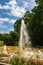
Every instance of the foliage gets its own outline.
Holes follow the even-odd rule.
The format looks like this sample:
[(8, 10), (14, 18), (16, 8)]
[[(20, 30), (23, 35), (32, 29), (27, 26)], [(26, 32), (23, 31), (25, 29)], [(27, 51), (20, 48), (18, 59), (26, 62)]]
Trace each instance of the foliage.
[(43, 3), (43, 0), (35, 0), (36, 3), (41, 4)]
[(0, 33), (0, 40), (3, 40), (3, 34)]
[(39, 61), (35, 61), (31, 60), (30, 62), (30, 60), (26, 61), (23, 57), (15, 56), (11, 58), (10, 63), (10, 64), (15, 65), (40, 65)]
[(32, 11), (33, 15), (33, 16), (30, 23), (30, 27), (28, 28), (30, 28), (31, 38), (33, 45), (34, 46), (43, 46), (43, 29), (42, 31), (43, 27), (43, 1), (42, 3), (40, 2), (40, 5), (38, 2), (41, 1), (43, 0), (35, 0), (37, 1), (38, 5), (39, 6), (35, 6)]
[(0, 40), (4, 41), (4, 45), (9, 45), (7, 46), (12, 45), (13, 46), (14, 45), (18, 45), (18, 33), (17, 33), (14, 31), (10, 31), (10, 33), (9, 34), (5, 34), (4, 32), (4, 34), (0, 34)]
[(4, 41), (0, 41), (0, 46), (3, 46), (4, 45)]
[(14, 46), (18, 45), (18, 40), (19, 42), (18, 37), (18, 33), (16, 31), (12, 32), (14, 31), (10, 31), (11, 38), (12, 38), (10, 43), (13, 45), (16, 45)]
[(35, 0), (35, 1), (37, 5), (38, 6), (36, 6), (33, 8), (31, 13), (28, 11), (26, 12), (24, 16), (16, 21), (14, 25), (14, 31), (10, 31), (10, 33), (8, 34), (0, 34), (0, 40), (5, 41), (3, 42), (7, 45), (18, 45), (19, 40), (20, 36), (20, 31), (21, 21), (23, 18), (27, 27), (28, 34), (30, 35), (30, 39), (32, 43), (32, 46), (43, 46), (43, 0)]
[[(32, 43), (32, 46), (43, 46), (43, 0), (35, 0), (35, 2), (39, 5), (35, 6), (32, 10), (32, 13), (31, 13), (27, 11), (24, 16), (24, 17), (16, 21), (15, 26), (14, 24), (15, 31), (19, 32), (17, 33), (20, 34), (20, 29), (21, 23), (21, 19), (24, 19), (25, 23), (27, 27), (28, 34), (30, 35), (30, 39)], [(20, 37), (20, 36), (19, 35), (19, 37)], [(18, 39), (19, 39), (19, 38), (18, 37)]]
[(14, 31), (19, 32), (20, 32), (20, 30), (21, 22), (22, 18), (18, 20), (17, 20), (14, 25)]
[(32, 16), (33, 15), (29, 13), (31, 12), (27, 11), (24, 16), (24, 17), (17, 20), (14, 25), (14, 32), (15, 30), (18, 34), (18, 41), (20, 37), (20, 32), (21, 22), (22, 18), (24, 20), (27, 27), (27, 31), (29, 32), (29, 28), (28, 30), (30, 22)]

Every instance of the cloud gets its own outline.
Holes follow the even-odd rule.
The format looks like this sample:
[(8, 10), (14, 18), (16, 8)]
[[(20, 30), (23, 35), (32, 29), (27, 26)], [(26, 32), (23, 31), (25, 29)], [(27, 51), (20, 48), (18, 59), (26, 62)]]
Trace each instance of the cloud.
[(35, 0), (29, 0), (31, 1), (27, 0), (28, 1), (24, 0), (17, 0), (21, 2), (18, 3), (22, 2), (22, 4), (23, 5), (19, 6), (17, 1), (15, 0), (11, 0), (7, 3), (5, 3), (7, 4), (2, 6), (0, 3), (0, 9), (10, 10), (10, 12), (5, 13), (8, 15), (9, 15), (21, 18), (21, 16), (22, 18), (26, 11), (26, 8), (28, 8), (28, 10), (33, 8), (35, 4)]
[(12, 5), (17, 5), (17, 4), (16, 0), (11, 0), (7, 3), (5, 4)]
[(13, 24), (17, 21), (13, 19), (8, 22)]
[(0, 18), (0, 28), (7, 28), (7, 26), (2, 24), (5, 22), (8, 22), (10, 20), (7, 18)]
[(14, 29), (10, 29), (9, 31), (14, 31)]
[(0, 22), (5, 22), (10, 20), (7, 18), (0, 18)]
[(7, 31), (4, 30), (0, 30), (0, 33), (3, 33), (1, 34), (6, 33), (10, 33), (10, 31), (14, 31), (13, 27), (12, 29), (11, 29)]
[(36, 5), (35, 0), (30, 0), (30, 1), (29, 5), (31, 9)]
[(0, 28), (7, 28), (7, 26), (2, 24), (5, 22), (8, 22), (10, 20), (7, 18), (0, 18)]
[(2, 24), (4, 24), (4, 22), (11, 23), (13, 26), (14, 24), (16, 21), (17, 20), (6, 18), (0, 18), (0, 28), (7, 28), (7, 26)]
[(2, 6), (0, 3), (0, 9), (5, 9), (6, 11), (6, 9), (11, 11), (9, 12), (7, 12), (7, 14), (12, 16), (21, 17), (25, 14), (26, 11), (25, 8), (21, 7), (19, 7), (16, 1), (17, 0), (12, 0), (7, 3), (5, 4), (7, 5)]
[(29, 3), (30, 2), (25, 1), (23, 7), (26, 8), (28, 7)]
[(3, 33), (5, 32), (1, 30), (0, 29), (0, 33), (4, 34)]
[(8, 15), (12, 15), (17, 17), (21, 17), (25, 14), (26, 10), (23, 8), (17, 6), (14, 10), (14, 7), (10, 12), (9, 14), (8, 12)]
[[(11, 10), (10, 10), (10, 13), (8, 13), (8, 15), (12, 15), (20, 18), (20, 17), (23, 17), (24, 14), (25, 14), (27, 8), (29, 10), (30, 9), (30, 10), (37, 4), (35, 4), (35, 0), (30, 0), (30, 1), (29, 0), (26, 1), (26, 0), (18, 0), (18, 1), (21, 1), (22, 3), (21, 7), (18, 6), (18, 3), (16, 2), (16, 0), (15, 1), (13, 0), (10, 1), (10, 3), (7, 4), (11, 5), (11, 8), (10, 8)], [(14, 2), (14, 3), (13, 2)], [(13, 4), (12, 3), (13, 3)]]
[(5, 22), (8, 22), (10, 20), (7, 18), (0, 18), (0, 28), (7, 28), (7, 26), (2, 24)]
[(25, 13), (26, 11), (23, 7), (19, 7), (17, 4), (16, 0), (12, 0), (8, 3), (6, 4), (12, 6), (10, 8), (10, 12), (6, 14), (18, 17), (22, 17)]
[[(23, 17), (23, 16), (28, 9), (30, 11), (36, 4), (35, 5), (35, 0), (18, 0), (18, 3), (17, 0), (9, 0), (9, 2), (7, 3), (5, 3), (5, 5), (0, 4), (0, 11), (2, 8), (3, 12), (2, 15), (4, 12), (4, 8), (6, 10), (5, 15), (7, 14), (8, 16), (8, 19), (6, 15), (6, 18), (2, 18), (4, 17), (1, 18), (1, 14), (0, 15), (0, 28), (8, 28), (9, 24), (8, 26), (2, 24), (6, 22), (9, 23), (11, 23), (13, 25), (16, 21), (16, 20), (11, 18), (10, 20), (11, 15), (12, 16), (20, 18)], [(0, 32), (4, 33), (4, 32), (8, 33), (5, 31), (0, 30)], [(23, 4), (19, 6), (18, 4), (21, 3)], [(13, 30), (9, 28), (9, 32), (11, 30)], [(10, 18), (9, 16), (10, 14)], [(9, 11), (8, 12), (8, 10), (9, 10)]]
[(16, 20), (7, 18), (0, 18), (0, 25), (4, 23), (5, 22), (12, 23), (12, 24), (16, 22)]
[(5, 25), (0, 25), (0, 28), (4, 28), (3, 29), (8, 27)]
[(0, 30), (0, 32), (1, 34), (6, 33), (8, 33), (8, 31), (2, 30)]
[(14, 31), (14, 29), (10, 29), (9, 31), (1, 30), (0, 31), (1, 34), (6, 33), (10, 33), (10, 31)]
[(9, 9), (9, 6), (7, 5), (2, 6), (0, 3), (0, 9), (7, 9), (5, 10)]
[(27, 10), (31, 11), (31, 8), (32, 10), (35, 5), (36, 5), (35, 0), (18, 0), (20, 1), (24, 4), (21, 6)]

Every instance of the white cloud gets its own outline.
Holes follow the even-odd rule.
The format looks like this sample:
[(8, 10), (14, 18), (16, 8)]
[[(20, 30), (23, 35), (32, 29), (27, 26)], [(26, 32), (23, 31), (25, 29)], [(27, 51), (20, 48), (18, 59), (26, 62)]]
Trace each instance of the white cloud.
[(1, 30), (0, 29), (0, 33), (4, 34), (3, 33), (5, 32)]
[(10, 10), (10, 12), (6, 14), (18, 17), (22, 17), (25, 13), (26, 12), (25, 8), (21, 7), (19, 7), (16, 1), (17, 0), (12, 0), (10, 1), (7, 3), (5, 3), (7, 4), (3, 6), (1, 5), (0, 4), (0, 9), (6, 9)]
[(2, 23), (10, 20), (7, 18), (0, 18), (0, 22)]
[(7, 26), (3, 25), (4, 22), (8, 22), (10, 20), (7, 18), (0, 18), (0, 28), (7, 28)]
[(7, 28), (7, 26), (6, 25), (2, 25), (1, 23), (0, 28)]
[(29, 4), (30, 3), (25, 1), (23, 6), (24, 8), (28, 7)]
[(36, 6), (35, 0), (19, 0), (24, 4), (21, 6), (29, 10), (30, 12), (31, 8), (32, 10), (34, 6)]
[(6, 33), (10, 33), (10, 31), (14, 31), (14, 29), (10, 29), (9, 31), (1, 30), (0, 29), (0, 33), (3, 33), (1, 34)]
[(0, 9), (9, 9), (9, 6), (7, 5), (2, 6), (0, 3)]
[(30, 1), (29, 5), (31, 9), (36, 5), (35, 0), (30, 0)]
[(1, 34), (5, 33), (9, 33), (7, 31), (1, 30), (0, 31)]
[(17, 4), (16, 0), (12, 0), (10, 1), (8, 1), (10, 2), (5, 4), (12, 5), (16, 5)]
[(29, 1), (23, 0), (19, 0), (22, 1), (23, 5), (21, 5), (21, 7), (18, 6), (16, 0), (12, 0), (7, 4), (11, 5), (11, 6), (10, 10), (11, 8), (10, 13), (7, 14), (10, 15), (18, 17), (21, 17), (25, 14), (26, 10), (27, 7), (29, 11), (29, 8), (31, 10), (36, 4), (35, 5), (35, 0), (29, 0), (31, 1), (27, 0)]
[[(28, 10), (33, 8), (34, 6), (35, 5), (36, 5), (34, 1), (36, 0), (18, 0), (19, 1), (21, 1), (23, 5), (19, 6), (18, 6), (17, 0), (12, 0), (9, 1), (9, 2), (4, 5), (0, 4), (0, 9), (11, 10), (8, 12), (4, 14), (7, 14), (13, 16), (19, 17), (20, 18), (25, 14), (26, 10), (27, 7), (28, 9)], [(7, 18), (0, 18), (0, 28), (7, 28), (7, 26), (2, 24), (4, 23), (5, 22), (6, 22), (14, 24), (16, 21), (17, 20)], [(7, 32), (6, 33), (8, 32), (4, 31), (0, 30), (1, 33)], [(12, 30), (14, 29), (9, 29)], [(1, 14), (0, 16), (1, 17)]]
[(13, 27), (12, 29), (11, 29), (6, 33), (10, 33), (10, 31), (14, 31)]
[(10, 20), (7, 18), (0, 18), (0, 28), (7, 28), (7, 26), (2, 24), (5, 22), (8, 22)]
[(31, 1), (27, 0), (28, 1), (24, 0), (19, 0), (24, 4), (20, 6), (22, 7), (19, 7), (17, 1), (15, 0), (11, 0), (7, 3), (5, 4), (7, 5), (2, 6), (0, 3), (0, 9), (6, 9), (11, 11), (6, 13), (7, 14), (13, 16), (20, 17), (20, 18), (25, 14), (26, 10), (27, 7), (28, 9), (28, 10), (33, 8), (35, 4), (35, 0), (29, 0)]
[(10, 15), (16, 16), (17, 17), (21, 17), (25, 14), (26, 10), (24, 8), (20, 7), (17, 6), (14, 10), (14, 7), (9, 14)]
[(26, 11), (23, 7), (19, 7), (17, 4), (16, 0), (12, 0), (8, 3), (6, 4), (11, 6), (10, 9), (10, 13), (8, 13), (6, 14), (10, 15), (18, 17), (22, 17), (25, 13)]
[(5, 22), (7, 22), (13, 24), (17, 21), (16, 20), (7, 18), (0, 18), (0, 28), (7, 28), (7, 26), (2, 24)]
[(13, 19), (8, 22), (13, 24), (17, 21)]
[(22, 7), (25, 8), (29, 7), (29, 3), (31, 3), (25, 0), (21, 0), (22, 4), (23, 3)]
[(10, 20), (7, 18), (0, 18), (0, 28), (7, 28), (7, 26), (3, 25), (4, 22), (8, 22)]
[(9, 31), (14, 31), (14, 29), (10, 29)]
[(17, 20), (7, 18), (0, 18), (0, 25), (4, 23), (5, 22), (12, 23), (13, 25), (16, 21)]

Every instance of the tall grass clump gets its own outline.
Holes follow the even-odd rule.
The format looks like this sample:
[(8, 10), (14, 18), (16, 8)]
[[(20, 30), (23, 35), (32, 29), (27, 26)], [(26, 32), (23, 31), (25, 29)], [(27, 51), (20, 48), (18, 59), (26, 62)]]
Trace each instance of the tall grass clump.
[(0, 47), (4, 45), (4, 41), (0, 41)]
[(20, 56), (13, 56), (10, 61), (10, 64), (15, 65), (40, 65), (39, 61), (27, 60), (24, 58)]

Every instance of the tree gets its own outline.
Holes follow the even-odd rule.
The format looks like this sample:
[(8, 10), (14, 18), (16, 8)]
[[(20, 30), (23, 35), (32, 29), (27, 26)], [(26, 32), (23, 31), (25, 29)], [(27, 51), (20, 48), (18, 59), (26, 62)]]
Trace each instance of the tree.
[(22, 18), (20, 19), (19, 19), (15, 22), (14, 27), (14, 31), (18, 32), (18, 35), (20, 33), (20, 29), (21, 23)]
[(43, 2), (43, 0), (36, 0), (34, 1), (38, 4), (42, 4)]
[(29, 23), (31, 22), (29, 22), (31, 19), (31, 15), (33, 15), (29, 13), (31, 12), (27, 11), (24, 16), (16, 21), (14, 25), (14, 32), (15, 30), (18, 34), (18, 40), (20, 37), (20, 32), (21, 22), (22, 18), (24, 20), (27, 27), (28, 32), (29, 31), (28, 27), (29, 29)]
[[(27, 30), (29, 33), (31, 40), (33, 46), (42, 46), (43, 44), (43, 0), (35, 0), (35, 2), (39, 5), (35, 6), (32, 10), (32, 13), (31, 13), (27, 11), (24, 16), (24, 17), (16, 21), (15, 25), (14, 26), (15, 31), (19, 32), (17, 33), (20, 34), (21, 19), (22, 20), (23, 18), (27, 27)], [(20, 36), (19, 35), (19, 37), (20, 37)]]
[(4, 45), (4, 41), (0, 41), (0, 46), (3, 46)]
[(3, 34), (0, 33), (0, 40), (3, 40)]
[(12, 32), (14, 31), (10, 31), (10, 32), (11, 37), (10, 44), (14, 46), (14, 45), (18, 45), (18, 33), (16, 31)]
[(4, 32), (3, 37), (4, 45), (7, 45), (8, 39), (7, 38), (8, 34), (5, 34)]
[(33, 16), (30, 23), (30, 26), (31, 38), (33, 45), (34, 46), (42, 46), (43, 44), (43, 1), (41, 0), (35, 0), (38, 5), (39, 6), (35, 6), (32, 11), (33, 12)]
[[(18, 45), (18, 41), (19, 41), (18, 37), (19, 37), (17, 32), (15, 31), (10, 31), (10, 33), (9, 34), (3, 33), (5, 34), (0, 34), (0, 41), (3, 41), (5, 43), (3, 44), (9, 46), (10, 45), (15, 46), (13, 45)], [(1, 45), (1, 44), (0, 43), (0, 45)]]

